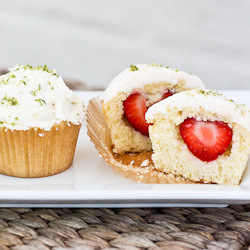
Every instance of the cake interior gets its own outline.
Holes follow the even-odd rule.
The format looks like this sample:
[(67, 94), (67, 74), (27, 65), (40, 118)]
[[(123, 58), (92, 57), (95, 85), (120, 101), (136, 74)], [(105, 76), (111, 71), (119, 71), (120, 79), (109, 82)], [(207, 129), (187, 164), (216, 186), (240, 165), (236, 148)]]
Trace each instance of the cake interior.
[[(139, 132), (135, 130), (132, 126), (127, 120), (124, 115), (123, 103), (130, 94), (122, 92), (115, 97), (111, 100), (103, 104), (103, 112), (107, 123), (110, 129), (113, 148), (114, 153), (122, 154), (126, 152), (134, 152), (151, 151), (152, 147), (151, 142), (148, 136), (143, 135)], [(138, 92), (143, 93), (146, 97), (147, 101), (146, 103), (148, 107), (160, 100), (161, 100), (163, 93), (167, 90), (176, 93), (186, 90), (185, 84), (184, 80), (179, 80), (178, 84), (175, 85), (171, 83), (167, 82), (153, 83), (144, 85), (143, 88), (135, 88), (133, 92)]]
[(131, 153), (117, 154), (112, 151), (112, 144), (111, 139), (110, 130), (107, 124), (102, 111), (102, 104), (98, 98), (93, 98), (89, 103), (86, 115), (88, 134), (95, 147), (98, 151), (100, 155), (108, 165), (113, 167), (114, 170), (118, 172), (124, 176), (135, 180), (140, 183), (169, 184), (188, 184), (195, 183), (182, 177), (164, 173), (164, 172), (156, 170), (152, 161), (151, 156), (153, 151), (145, 151), (137, 153)]
[[(201, 108), (199, 112), (194, 112), (189, 106), (180, 111), (176, 108), (167, 109), (167, 114), (164, 115), (160, 113), (154, 115), (154, 123), (149, 129), (150, 136), (154, 153), (153, 153), (152, 158), (156, 169), (168, 173), (180, 176), (196, 182), (227, 184), (239, 184), (246, 166), (250, 149), (250, 134), (247, 129), (236, 123), (231, 121), (228, 117), (208, 112)], [(220, 155), (217, 159), (210, 162), (205, 162), (199, 159), (192, 154), (183, 140), (180, 134), (180, 125), (186, 118), (190, 118), (193, 117), (199, 120), (218, 121), (225, 121), (231, 128), (233, 133), (232, 140), (230, 145), (224, 154)]]

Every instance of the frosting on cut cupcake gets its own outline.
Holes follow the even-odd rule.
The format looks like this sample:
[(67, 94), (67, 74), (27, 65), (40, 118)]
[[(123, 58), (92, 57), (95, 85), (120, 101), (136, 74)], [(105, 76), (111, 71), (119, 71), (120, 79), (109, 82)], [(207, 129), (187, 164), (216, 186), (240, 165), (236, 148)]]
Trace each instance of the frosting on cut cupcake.
[(198, 88), (178, 93), (167, 98), (151, 106), (148, 110), (145, 117), (148, 122), (152, 122), (156, 114), (167, 114), (168, 108), (176, 108), (181, 111), (188, 107), (194, 111), (199, 110), (202, 108), (207, 111), (213, 114), (217, 114), (227, 118), (232, 123), (237, 123), (239, 124), (248, 130), (250, 130), (250, 111), (246, 106), (242, 104), (238, 104), (232, 100), (227, 99), (220, 93), (207, 89), (202, 89)]
[(110, 84), (101, 97), (104, 102), (107, 102), (117, 95), (118, 93), (123, 92), (129, 95), (133, 92), (135, 88), (140, 88), (147, 84), (164, 82), (168, 82), (172, 84), (174, 89), (177, 84), (179, 80), (183, 80), (185, 88), (189, 89), (194, 88), (204, 88), (204, 85), (199, 77), (179, 70), (154, 64), (139, 64), (137, 65), (132, 65), (126, 69), (113, 79)]
[(83, 101), (72, 91), (66, 86), (62, 78), (56, 74), (56, 71), (48, 69), (46, 65), (35, 68), (28, 65), (18, 65), (14, 68), (11, 68), (9, 73), (0, 76), (0, 126), (8, 128), (12, 130), (27, 130), (31, 128), (39, 128), (49, 130), (55, 124), (65, 121), (76, 125), (81, 124), (84, 116), (83, 105)]

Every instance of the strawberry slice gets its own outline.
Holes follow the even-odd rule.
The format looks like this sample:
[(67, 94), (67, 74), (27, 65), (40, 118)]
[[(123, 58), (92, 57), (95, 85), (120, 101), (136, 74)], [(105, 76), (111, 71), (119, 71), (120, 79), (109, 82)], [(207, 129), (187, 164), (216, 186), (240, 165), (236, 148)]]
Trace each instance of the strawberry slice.
[(145, 96), (139, 93), (134, 93), (129, 96), (123, 103), (124, 107), (124, 112), (125, 116), (134, 129), (140, 132), (144, 135), (148, 135), (148, 128), (149, 124), (147, 124), (145, 118), (145, 114), (147, 110), (146, 104), (146, 100)]
[[(144, 135), (148, 136), (149, 132), (148, 131), (149, 124), (146, 122), (145, 117), (145, 112), (146, 114), (148, 108), (146, 105), (146, 98), (143, 94), (136, 92), (132, 94), (123, 102), (125, 116), (128, 121), (133, 127), (136, 130), (140, 132)], [(163, 95), (161, 99), (162, 100), (174, 94), (169, 91), (168, 89)]]
[(173, 95), (173, 93), (168, 90), (163, 94), (163, 95), (161, 99), (162, 100), (167, 98), (168, 97)]
[(217, 159), (219, 155), (221, 155), (226, 151), (230, 144), (232, 139), (232, 130), (226, 123), (219, 121), (213, 121), (215, 122), (207, 121), (198, 121), (194, 118), (187, 118), (180, 126), (180, 133), (189, 150), (191, 151), (193, 155), (203, 161), (209, 162)]

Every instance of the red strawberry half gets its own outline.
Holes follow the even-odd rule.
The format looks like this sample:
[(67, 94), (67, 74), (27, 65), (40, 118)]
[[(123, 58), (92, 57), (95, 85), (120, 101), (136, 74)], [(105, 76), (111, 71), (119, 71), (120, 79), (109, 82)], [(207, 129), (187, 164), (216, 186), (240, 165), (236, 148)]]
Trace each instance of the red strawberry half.
[(146, 104), (146, 100), (145, 96), (139, 93), (134, 93), (129, 96), (123, 103), (124, 107), (124, 112), (125, 116), (129, 122), (134, 128), (136, 130), (140, 132), (144, 135), (148, 135), (148, 128), (149, 124), (147, 124), (145, 118), (145, 114), (147, 110)]
[[(146, 114), (148, 108), (146, 105), (146, 97), (142, 94), (137, 92), (132, 94), (123, 102), (125, 116), (128, 121), (133, 127), (136, 130), (140, 132), (144, 135), (148, 136), (148, 130), (149, 124), (146, 122), (145, 117), (145, 112)], [(167, 90), (163, 95), (161, 100), (162, 100), (174, 94)]]
[(194, 156), (198, 157), (200, 160), (209, 162), (217, 159), (219, 155), (222, 155), (226, 151), (230, 144), (232, 139), (232, 130), (226, 123), (219, 121), (213, 121), (215, 122), (207, 121), (198, 121), (194, 118), (188, 118), (181, 124), (180, 129), (180, 133), (183, 139), (187, 146)]
[(168, 90), (163, 94), (163, 95), (161, 100), (166, 99), (168, 97), (173, 95), (173, 93)]

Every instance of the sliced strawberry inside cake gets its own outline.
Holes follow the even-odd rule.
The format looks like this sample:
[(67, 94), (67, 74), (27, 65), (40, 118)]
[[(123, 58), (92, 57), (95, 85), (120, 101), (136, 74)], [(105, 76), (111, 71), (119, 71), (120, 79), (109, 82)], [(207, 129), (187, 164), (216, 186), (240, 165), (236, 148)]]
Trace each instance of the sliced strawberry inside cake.
[(112, 144), (112, 149), (114, 153), (122, 154), (128, 152), (134, 152), (151, 151), (152, 149), (151, 142), (148, 136), (148, 125), (145, 119), (145, 114), (150, 106), (179, 92), (199, 87), (202, 88), (204, 86), (199, 77), (184, 72), (159, 65), (154, 64), (152, 65), (140, 64), (142, 65), (131, 65), (131, 67), (126, 69), (112, 81), (101, 97), (105, 119), (110, 129)]
[[(148, 130), (149, 124), (146, 122), (145, 117), (145, 113), (146, 113), (148, 109), (147, 102), (145, 95), (140, 93), (133, 93), (123, 102), (124, 110), (124, 114), (126, 118), (133, 128), (137, 131), (138, 131), (143, 135), (149, 136), (148, 135)], [(167, 90), (164, 93), (159, 101), (165, 99), (170, 96), (174, 94)]]
[(187, 118), (180, 126), (180, 134), (183, 140), (186, 144), (188, 148), (192, 153), (195, 156), (201, 160), (209, 162), (217, 159), (219, 155), (222, 155), (228, 148), (231, 142), (232, 138), (232, 130), (226, 123), (219, 121), (198, 121), (194, 118)]
[(135, 130), (140, 132), (143, 135), (148, 135), (148, 125), (145, 119), (145, 114), (147, 111), (146, 100), (145, 96), (139, 93), (134, 93), (129, 96), (123, 103), (124, 109), (124, 114), (126, 118), (131, 125)]

